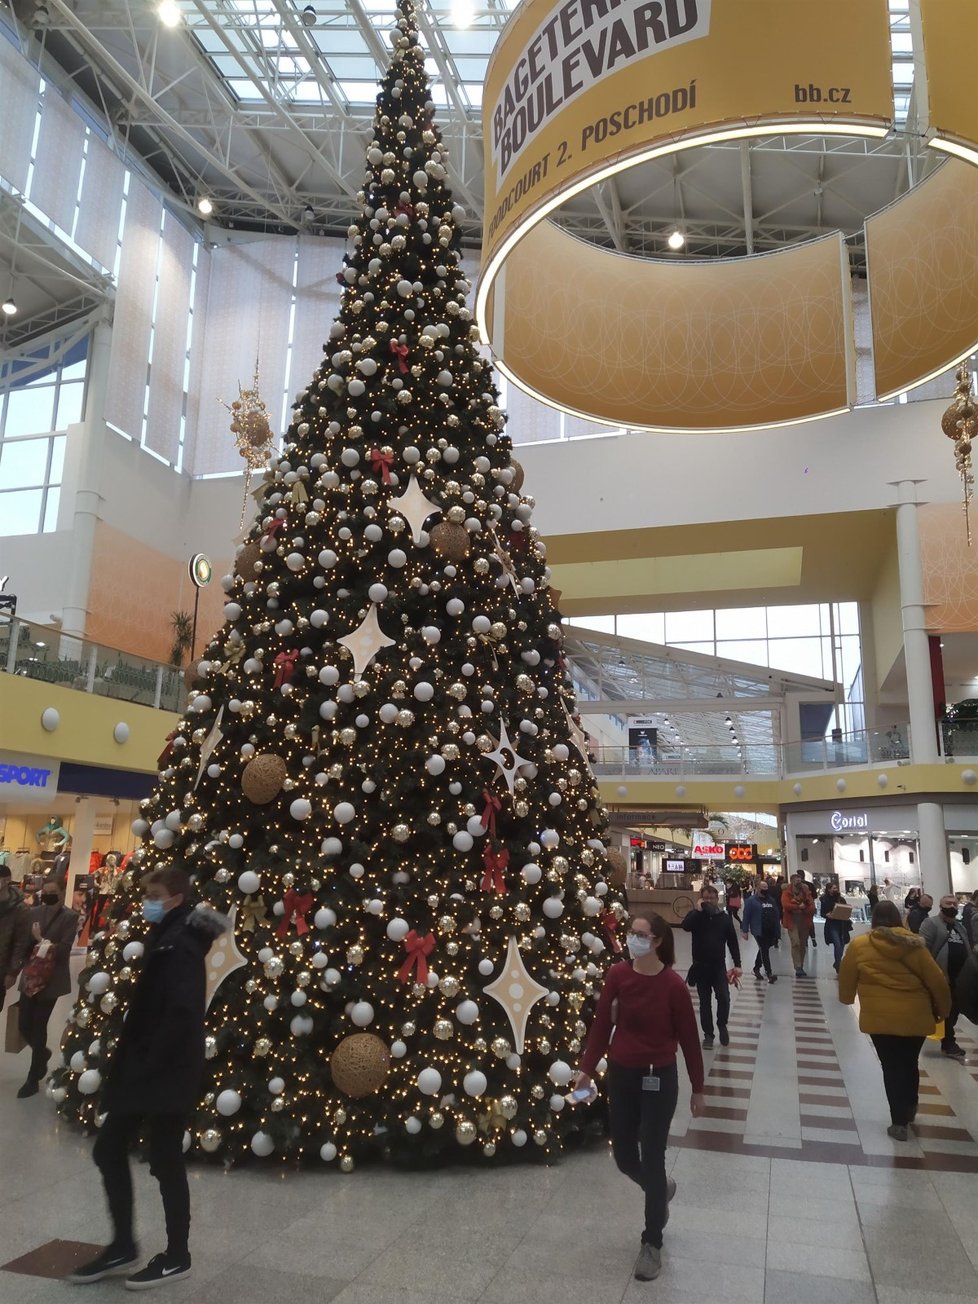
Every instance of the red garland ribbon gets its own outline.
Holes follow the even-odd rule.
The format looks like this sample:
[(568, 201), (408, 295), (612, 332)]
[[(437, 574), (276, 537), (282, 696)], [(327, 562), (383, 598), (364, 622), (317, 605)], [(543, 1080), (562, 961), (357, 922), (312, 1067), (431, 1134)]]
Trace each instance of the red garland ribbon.
[(507, 890), (503, 874), (508, 865), (509, 853), (505, 848), (497, 852), (491, 847), (487, 847), (484, 854), (485, 873), (481, 883), (481, 890), (488, 892), (493, 891), (501, 895), (505, 895)]
[(274, 540), (277, 533), (286, 524), (285, 519), (276, 517), (272, 519), (266, 527), (263, 536), (265, 538)]
[(481, 819), (482, 827), (487, 830), (494, 839), (497, 835), (496, 814), (502, 810), (502, 804), (499, 798), (487, 789), (482, 794), (486, 804)]
[(390, 343), (390, 352), (397, 358), (399, 371), (403, 375), (409, 374), (409, 368), (406, 361), (409, 353), (408, 346), (393, 339)]
[(402, 941), (407, 957), (396, 975), (398, 980), (404, 983), (411, 981), (411, 969), (416, 966), (415, 981), (420, 985), (426, 985), (428, 976), (427, 957), (431, 955), (435, 948), (435, 935), (430, 932), (423, 936), (411, 929)]
[(163, 770), (168, 764), (174, 749), (173, 744), (178, 732), (175, 728), (166, 737), (165, 741), (166, 745), (158, 758), (157, 764), (159, 770)]
[(618, 922), (616, 914), (612, 911), (607, 911), (601, 917), (601, 923), (608, 935), (612, 948), (615, 953), (620, 953), (622, 949), (621, 944), (617, 938), (616, 933)]
[(294, 649), (288, 652), (280, 652), (275, 658), (273, 663), (276, 669), (273, 689), (280, 689), (283, 685), (291, 682), (299, 655), (299, 651)]
[(385, 485), (390, 484), (390, 469), (393, 463), (393, 455), (382, 452), (379, 448), (373, 447), (370, 454), (372, 469), (375, 475), (380, 474)]
[(284, 897), (284, 914), (276, 932), (277, 937), (283, 937), (287, 935), (290, 925), (294, 920), (297, 933), (302, 935), (310, 931), (310, 927), (305, 917), (314, 904), (314, 897), (311, 892), (299, 893), (293, 888), (289, 888)]

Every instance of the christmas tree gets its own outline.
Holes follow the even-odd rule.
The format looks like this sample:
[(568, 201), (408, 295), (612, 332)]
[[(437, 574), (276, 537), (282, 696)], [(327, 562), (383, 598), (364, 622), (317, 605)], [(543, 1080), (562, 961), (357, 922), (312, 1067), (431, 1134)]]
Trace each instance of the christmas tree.
[(141, 841), (106, 929), (94, 938), (51, 1094), (87, 1126), (97, 1125), (100, 1082), (138, 972), (145, 926), (139, 912), (141, 874), (174, 863), (190, 869), (202, 900), (230, 917), (233, 928), (209, 956), (208, 1081), (191, 1129), (191, 1145), (231, 1163), (253, 1154), (336, 1160), (345, 1171), (371, 1153), (421, 1161), (440, 1152), (551, 1156), (590, 1113), (564, 1106), (591, 1008), (625, 911), (608, 886), (603, 817), (561, 652), (561, 629), (545, 562), (488, 363), (480, 357), (459, 261), (461, 209), (453, 205), (410, 0), (402, 0), (367, 157), (366, 181), (340, 280), (346, 286), (321, 367), (298, 400), (283, 450), (260, 491), (258, 517), (225, 582), (225, 625), (207, 647), (185, 717), (169, 739), (158, 783), (134, 828)]

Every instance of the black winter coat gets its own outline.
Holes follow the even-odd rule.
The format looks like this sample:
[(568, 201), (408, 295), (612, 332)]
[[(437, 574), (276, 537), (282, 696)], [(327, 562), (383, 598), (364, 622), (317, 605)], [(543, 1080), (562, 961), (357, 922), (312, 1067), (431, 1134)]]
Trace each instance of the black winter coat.
[(177, 1114), (188, 1118), (198, 1103), (203, 1082), (205, 1055), (205, 958), (215, 938), (228, 928), (226, 917), (208, 908), (185, 903), (168, 912), (161, 923), (152, 928), (146, 941), (142, 970), (108, 1070), (102, 1105), (107, 1112), (141, 1115)]
[(692, 957), (694, 965), (705, 970), (726, 969), (726, 952), (729, 948), (734, 965), (739, 968), (741, 964), (741, 956), (738, 938), (732, 919), (725, 912), (719, 911), (715, 914), (708, 913), (706, 909), (698, 910), (693, 908), (682, 921), (682, 928), (692, 934)]
[(7, 975), (17, 976), (31, 950), (31, 939), (29, 911), (20, 892), (11, 886), (5, 899), (0, 900), (0, 982)]

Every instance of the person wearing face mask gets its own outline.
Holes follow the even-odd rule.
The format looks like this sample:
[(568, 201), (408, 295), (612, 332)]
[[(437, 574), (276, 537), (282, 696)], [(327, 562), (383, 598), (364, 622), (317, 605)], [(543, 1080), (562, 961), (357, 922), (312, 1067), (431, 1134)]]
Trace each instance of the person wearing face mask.
[(167, 1233), (167, 1249), (126, 1280), (128, 1289), (142, 1289), (185, 1278), (192, 1272), (189, 1248), (190, 1198), (182, 1146), (184, 1132), (202, 1091), (205, 1062), (205, 958), (214, 940), (228, 929), (228, 920), (219, 912), (190, 902), (191, 882), (185, 871), (175, 866), (149, 873), (142, 881), (144, 918), (149, 925), (141, 965), (127, 1015), (107, 1068), (102, 1105), (107, 1114), (94, 1145), (93, 1160), (101, 1172), (114, 1238), (102, 1252), (67, 1278), (78, 1285), (130, 1273), (140, 1259), (134, 1231), (132, 1183), (127, 1152), (144, 1125), (148, 1136), (150, 1170), (160, 1185)]
[[(27, 1098), (37, 1094), (40, 1083), (46, 1074), (51, 1052), (47, 1047), (47, 1029), (56, 1001), (71, 991), (70, 957), (80, 922), (78, 914), (63, 905), (63, 889), (55, 879), (44, 879), (40, 893), (40, 903), (29, 911), (31, 954), (20, 975), (18, 1024), (21, 1036), (32, 1054), (27, 1078), (17, 1093), (18, 1098)], [(30, 960), (37, 953), (45, 952), (47, 963), (54, 963), (39, 989), (35, 989), (35, 983), (30, 971)]]
[[(607, 971), (574, 1088), (590, 1088), (599, 1061), (607, 1054), (609, 1115), (613, 1156), (620, 1171), (641, 1187), (646, 1200), (641, 1249), (634, 1270), (635, 1279), (649, 1281), (659, 1276), (664, 1228), (668, 1220), (668, 1206), (677, 1184), (666, 1176), (665, 1155), (670, 1126), (678, 1098), (677, 1048), (681, 1047), (691, 1085), (690, 1110), (695, 1118), (703, 1111), (704, 1071), (691, 999), (683, 979), (674, 972), (675, 952), (672, 930), (659, 915), (632, 918), (626, 940), (632, 964), (616, 963)], [(617, 1007), (617, 1019), (613, 1026), (613, 1007)]]
[(906, 921), (907, 928), (915, 934), (919, 933), (922, 924), (928, 917), (933, 907), (933, 899), (929, 894), (921, 893), (908, 911)]
[(755, 892), (747, 899), (744, 909), (742, 936), (745, 942), (749, 935), (755, 938), (758, 948), (753, 967), (755, 980), (762, 981), (762, 966), (769, 985), (777, 982), (777, 976), (773, 974), (770, 952), (780, 939), (781, 927), (778, 909), (771, 899), (768, 881), (760, 878)]
[(717, 1002), (716, 1023), (721, 1045), (728, 1046), (730, 1040), (727, 1026), (730, 1007), (730, 996), (725, 953), (729, 950), (732, 959), (734, 976), (739, 978), (741, 971), (741, 955), (736, 931), (731, 916), (720, 911), (717, 888), (708, 886), (701, 889), (698, 901), (682, 922), (682, 928), (692, 935), (692, 971), (686, 982), (697, 987), (704, 1049), (712, 1049), (714, 1041), (713, 998), (715, 993)]
[(956, 1042), (955, 1027), (959, 1013), (954, 996), (957, 980), (971, 950), (968, 934), (963, 923), (957, 919), (958, 903), (954, 895), (948, 894), (940, 898), (939, 908), (940, 916), (927, 918), (920, 924), (919, 933), (948, 980), (952, 996), (951, 1009), (945, 1020), (944, 1035), (941, 1045), (942, 1054), (959, 1061), (964, 1061), (966, 1057), (965, 1050)]
[(29, 911), (20, 892), (12, 886), (12, 877), (10, 867), (3, 863), (0, 867), (0, 981), (0, 1011), (3, 1007), (7, 991), (14, 985), (30, 949), (31, 937)]
[(789, 938), (792, 958), (796, 977), (806, 977), (804, 966), (808, 941), (811, 932), (815, 909), (815, 903), (805, 882), (797, 875), (793, 875), (788, 886), (782, 893), (781, 902), (784, 928)]

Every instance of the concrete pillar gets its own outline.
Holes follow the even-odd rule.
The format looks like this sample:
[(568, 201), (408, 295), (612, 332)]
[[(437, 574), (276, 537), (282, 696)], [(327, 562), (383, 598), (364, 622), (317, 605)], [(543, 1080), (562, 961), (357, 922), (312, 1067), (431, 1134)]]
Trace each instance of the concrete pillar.
[(66, 903), (71, 906), (71, 896), (77, 877), (88, 873), (94, 835), (96, 815), (94, 798), (83, 797), (76, 803), (72, 828), (72, 841), (68, 871)]
[(897, 482), (898, 500), (896, 522), (904, 648), (911, 732), (911, 761), (916, 764), (938, 763), (939, 757), (934, 712), (928, 635), (925, 620), (923, 579), (917, 517), (917, 481)]
[(924, 890), (933, 896), (936, 905), (940, 897), (952, 891), (949, 854), (942, 807), (938, 803), (928, 801), (918, 803), (919, 850), (920, 856), (921, 882)]
[(62, 635), (81, 637), (85, 636), (93, 552), (101, 502), (102, 448), (106, 435), (105, 414), (112, 332), (111, 326), (103, 321), (95, 326), (90, 344), (85, 414), (81, 427), (84, 442), (80, 456), (72, 526), (73, 560), (62, 617)]

